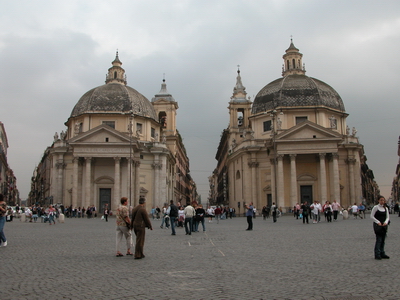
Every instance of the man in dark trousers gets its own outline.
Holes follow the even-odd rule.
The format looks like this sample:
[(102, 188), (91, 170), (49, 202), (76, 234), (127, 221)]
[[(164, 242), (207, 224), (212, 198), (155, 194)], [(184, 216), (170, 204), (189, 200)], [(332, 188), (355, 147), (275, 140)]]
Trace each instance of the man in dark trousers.
[(249, 227), (245, 230), (249, 231), (253, 230), (253, 222), (252, 220), (254, 212), (253, 202), (250, 202), (250, 204), (245, 206), (246, 210), (247, 209), (246, 214), (248, 226)]
[(171, 227), (172, 232), (171, 235), (176, 235), (175, 226), (175, 222), (178, 217), (178, 210), (177, 206), (174, 205), (173, 200), (170, 200), (170, 205), (168, 209), (167, 208), (167, 213), (170, 217), (170, 221)]
[(146, 227), (151, 230), (153, 230), (148, 214), (145, 208), (145, 198), (139, 198), (139, 204), (133, 209), (132, 214), (132, 219), (131, 224), (133, 229), (136, 236), (136, 241), (134, 259), (141, 259), (145, 257), (143, 253), (144, 244), (145, 240), (145, 229)]

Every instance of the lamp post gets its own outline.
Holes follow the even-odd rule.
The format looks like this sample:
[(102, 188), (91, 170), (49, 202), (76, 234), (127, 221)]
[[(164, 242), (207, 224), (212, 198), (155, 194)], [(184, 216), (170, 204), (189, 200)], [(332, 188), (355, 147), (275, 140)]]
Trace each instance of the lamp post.
[[(274, 201), (277, 208), (278, 206), (278, 188), (277, 190), (278, 183), (278, 179), (277, 172), (278, 174), (277, 157), (277, 148), (276, 141), (277, 129), (281, 129), (280, 126), (280, 121), (279, 117), (277, 118), (278, 113), (276, 109), (273, 109), (270, 113), (270, 117), (272, 118), (271, 125), (271, 133), (273, 146), (274, 154), (274, 182), (275, 180), (274, 189)], [(280, 110), (279, 115), (283, 115), (283, 114), (282, 110), (281, 112)], [(279, 126), (277, 126), (278, 124), (278, 120), (279, 122)]]
[(132, 200), (132, 142), (133, 126), (133, 122), (132, 124), (133, 118), (133, 112), (132, 110), (128, 113), (130, 113), (129, 120), (129, 128), (130, 146), (129, 167), (129, 206), (131, 207), (132, 202), (131, 198)]

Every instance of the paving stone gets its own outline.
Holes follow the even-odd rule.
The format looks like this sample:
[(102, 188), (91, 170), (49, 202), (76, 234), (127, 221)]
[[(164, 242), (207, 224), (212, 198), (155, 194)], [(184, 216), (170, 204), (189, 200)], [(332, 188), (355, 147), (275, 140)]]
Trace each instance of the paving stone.
[(254, 221), (254, 231), (246, 231), (246, 219), (241, 217), (206, 224), (206, 232), (195, 232), (186, 236), (183, 228), (177, 228), (177, 236), (171, 236), (171, 231), (159, 227), (159, 221), (153, 221), (154, 231), (147, 230), (144, 252), (147, 258), (138, 261), (126, 256), (115, 258), (115, 219), (105, 222), (99, 219), (66, 219), (64, 224), (50, 225), (42, 223), (23, 223), (16, 219), (4, 226), (9, 246), (0, 248), (1, 263), (0, 299), (120, 299), (292, 299), (317, 300), (367, 300), (400, 299), (399, 253), (400, 249), (400, 218), (392, 215), (386, 245), (389, 260), (376, 261), (373, 256), (374, 238), (371, 219), (357, 220), (339, 220), (333, 223), (305, 224), (289, 215), (279, 217), (277, 223), (257, 217)]

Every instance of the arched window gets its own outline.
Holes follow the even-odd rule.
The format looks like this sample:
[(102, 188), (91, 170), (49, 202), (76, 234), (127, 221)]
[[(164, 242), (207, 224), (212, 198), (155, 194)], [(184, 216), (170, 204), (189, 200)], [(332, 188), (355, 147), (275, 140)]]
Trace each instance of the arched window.
[(295, 59), (292, 60), (293, 65), (293, 69), (296, 69)]
[(117, 77), (117, 72), (115, 70), (114, 75), (114, 79), (118, 78)]
[(238, 169), (236, 173), (236, 178), (237, 180), (241, 178), (240, 173), (240, 172)]

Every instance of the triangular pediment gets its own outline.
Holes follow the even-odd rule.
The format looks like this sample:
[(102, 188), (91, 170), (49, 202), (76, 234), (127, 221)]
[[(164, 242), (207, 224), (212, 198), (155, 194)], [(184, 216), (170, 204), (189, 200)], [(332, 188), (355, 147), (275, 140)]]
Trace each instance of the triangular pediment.
[(338, 140), (342, 139), (340, 134), (330, 129), (328, 129), (315, 123), (309, 121), (305, 121), (281, 133), (276, 136), (276, 141), (293, 140), (334, 140)]
[[(107, 142), (108, 143), (124, 143), (122, 144), (130, 143), (130, 137), (126, 134), (120, 132), (114, 129), (107, 125), (102, 124), (86, 132), (80, 134), (73, 138), (67, 142), (72, 145), (81, 144), (81, 143), (85, 144), (89, 143), (90, 144), (103, 143)], [(132, 137), (132, 138), (136, 143), (136, 138)]]

